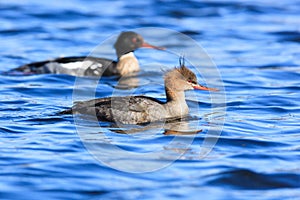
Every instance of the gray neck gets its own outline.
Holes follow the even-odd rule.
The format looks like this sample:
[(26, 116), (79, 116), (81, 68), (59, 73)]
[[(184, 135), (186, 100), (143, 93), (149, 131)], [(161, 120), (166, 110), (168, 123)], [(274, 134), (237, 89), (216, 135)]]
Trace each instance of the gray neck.
[(164, 105), (166, 110), (168, 114), (168, 117), (172, 118), (173, 117), (181, 117), (187, 115), (189, 111), (185, 98), (185, 94), (184, 91), (176, 91), (166, 88), (167, 103)]

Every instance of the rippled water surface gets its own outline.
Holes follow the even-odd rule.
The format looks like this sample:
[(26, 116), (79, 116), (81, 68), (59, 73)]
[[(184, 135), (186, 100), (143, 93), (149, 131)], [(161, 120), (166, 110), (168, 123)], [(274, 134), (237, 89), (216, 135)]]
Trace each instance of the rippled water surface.
[[(140, 49), (135, 52), (143, 69), (135, 78), (119, 83), (116, 78), (104, 78), (100, 82), (95, 78), (77, 78), (72, 76), (47, 74), (27, 76), (16, 76), (0, 75), (0, 149), (0, 199), (154, 199), (300, 199), (300, 193), (300, 41), (300, 1), (295, 0), (277, 1), (244, 1), (240, 0), (226, 1), (158, 1), (154, 0), (129, 2), (125, 1), (39, 1), (35, 0), (21, 1), (0, 1), (0, 53), (1, 73), (26, 63), (62, 56), (83, 56), (95, 52), (103, 57), (114, 58), (113, 40), (105, 40), (125, 30), (136, 29), (151, 43), (167, 47), (168, 52)], [(166, 125), (115, 127), (108, 123), (96, 123), (91, 119), (58, 115), (59, 111), (71, 106), (74, 100), (85, 100), (91, 97), (91, 89), (99, 97), (130, 94), (144, 94), (164, 100), (163, 71), (178, 65), (178, 56), (171, 52), (178, 52), (186, 57), (189, 64), (194, 63), (191, 69), (197, 73), (199, 81), (221, 87), (216, 77), (220, 76), (225, 89), (216, 95), (206, 92), (186, 92), (191, 114), (191, 119)], [(205, 63), (197, 48), (192, 47), (164, 30), (178, 31), (193, 39), (204, 48), (219, 70), (219, 74), (213, 72)], [(161, 31), (151, 31), (142, 27), (162, 27)], [(198, 134), (178, 135), (174, 134), (191, 132)], [(124, 90), (128, 82), (134, 86)], [(210, 154), (202, 153), (212, 147)], [(136, 172), (151, 171), (146, 173)]]

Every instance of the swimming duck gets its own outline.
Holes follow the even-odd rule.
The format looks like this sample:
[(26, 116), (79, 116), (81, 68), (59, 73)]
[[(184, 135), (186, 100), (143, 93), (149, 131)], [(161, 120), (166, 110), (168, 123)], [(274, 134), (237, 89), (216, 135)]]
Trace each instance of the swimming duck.
[(138, 61), (133, 52), (137, 49), (142, 47), (163, 50), (163, 47), (159, 47), (146, 43), (141, 35), (131, 31), (122, 32), (118, 37), (114, 45), (118, 58), (117, 62), (109, 59), (88, 56), (86, 57), (64, 57), (48, 60), (36, 62), (31, 63), (23, 65), (17, 68), (10, 70), (8, 74), (16, 73), (29, 74), (43, 74), (47, 73), (60, 74), (67, 74), (77, 76), (110, 76), (114, 75), (121, 76), (139, 71), (140, 69)]
[(189, 109), (185, 99), (185, 95), (184, 91), (189, 90), (203, 90), (218, 91), (217, 89), (205, 87), (197, 83), (197, 76), (182, 63), (180, 66), (169, 71), (165, 74), (164, 79), (166, 98), (166, 102), (162, 102), (154, 98), (146, 96), (134, 96), (114, 97), (100, 98), (76, 103), (72, 108), (61, 112), (61, 114), (70, 114), (74, 113), (94, 115), (101, 121), (117, 122), (123, 124), (143, 124), (156, 121), (161, 121), (177, 119), (188, 115)]

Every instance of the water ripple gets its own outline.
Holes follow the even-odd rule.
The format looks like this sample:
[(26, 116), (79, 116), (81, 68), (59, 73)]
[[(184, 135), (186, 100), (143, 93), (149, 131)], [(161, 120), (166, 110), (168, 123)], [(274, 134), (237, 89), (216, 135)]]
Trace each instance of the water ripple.
[[(300, 147), (299, 122), (300, 118), (299, 89), (300, 80), (299, 43), (299, 1), (244, 1), (240, 0), (226, 1), (138, 1), (128, 4), (122, 1), (88, 1), (76, 0), (60, 2), (31, 0), (25, 1), (1, 1), (0, 54), (1, 60), (0, 91), (1, 95), (0, 106), (0, 168), (0, 187), (1, 199), (40, 199), (41, 195), (47, 199), (100, 199), (104, 198), (139, 199), (168, 199), (173, 198), (198, 199), (200, 194), (203, 199), (299, 199), (300, 177), (299, 169)], [(19, 74), (10, 75), (3, 73), (25, 63), (62, 56), (84, 56), (109, 36), (131, 28), (152, 26), (172, 29), (186, 34), (203, 46), (218, 67), (225, 87), (226, 97), (226, 113), (212, 112), (211, 107), (224, 108), (225, 103), (211, 104), (210, 94), (205, 92), (186, 92), (191, 114), (187, 128), (183, 128), (182, 124), (167, 124), (163, 127), (116, 127), (106, 122), (94, 123), (91, 119), (81, 118), (76, 125), (72, 116), (61, 116), (58, 112), (72, 106), (74, 84), (79, 78), (66, 75), (49, 74), (24, 76)], [(141, 49), (135, 52), (143, 69), (136, 79), (129, 79), (118, 82), (116, 77), (103, 78), (99, 84), (97, 78), (81, 78), (76, 101), (91, 98), (90, 89), (95, 89), (95, 97), (104, 97), (112, 95), (145, 94), (165, 101), (161, 68), (169, 69), (178, 64), (177, 55), (172, 55), (168, 52), (156, 52)], [(163, 169), (143, 174), (132, 174), (116, 170), (99, 161), (86, 149), (76, 128), (83, 128), (85, 134), (91, 137), (87, 144), (100, 145), (109, 149), (109, 141), (126, 151), (141, 154), (154, 151), (163, 152), (157, 164), (165, 163), (181, 152), (181, 157)], [(196, 63), (195, 69), (207, 73), (210, 69), (196, 50), (191, 50), (185, 41), (178, 40), (172, 35), (150, 32), (145, 32), (145, 39), (167, 47), (170, 52), (179, 49)], [(120, 164), (129, 163), (133, 165), (138, 162), (146, 166), (152, 163), (153, 159), (136, 160), (108, 154), (106, 159)], [(115, 58), (113, 42), (97, 52), (102, 57)], [(210, 154), (203, 158), (200, 153), (208, 147), (206, 141), (217, 141)], [(222, 129), (220, 137), (208, 132)], [(159, 67), (155, 68), (147, 65), (154, 62), (159, 63)], [(213, 83), (217, 74), (210, 74)], [(224, 127), (217, 126), (224, 118)], [(176, 143), (168, 145), (174, 138), (178, 139)], [(184, 145), (193, 138), (189, 146)]]

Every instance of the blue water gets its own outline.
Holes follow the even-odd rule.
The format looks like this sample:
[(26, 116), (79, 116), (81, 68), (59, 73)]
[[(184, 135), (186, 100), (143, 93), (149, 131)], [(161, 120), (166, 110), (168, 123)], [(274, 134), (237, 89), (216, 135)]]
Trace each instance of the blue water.
[[(77, 79), (68, 75), (0, 76), (0, 199), (154, 199), (300, 199), (300, 193), (300, 63), (300, 1), (295, 0), (275, 1), (271, 0), (257, 1), (234, 0), (230, 1), (161, 1), (155, 0), (130, 2), (124, 1), (89, 1), (77, 0), (63, 1), (14, 0), (0, 2), (0, 55), (1, 71), (7, 71), (25, 63), (52, 58), (59, 56), (88, 55), (102, 42), (121, 31), (145, 27), (158, 27), (181, 32), (195, 40), (204, 48), (219, 70), (225, 89), (226, 113), (212, 112), (210, 94), (206, 92), (188, 92), (187, 97), (192, 116), (197, 119), (189, 122), (189, 130), (203, 130), (197, 134), (177, 136), (165, 134), (171, 127), (139, 129), (133, 134), (120, 134), (107, 123), (100, 123), (101, 129), (91, 122), (79, 118), (74, 122), (73, 116), (60, 116), (58, 112), (73, 105), (75, 83), (80, 83), (81, 94), (75, 100), (89, 99), (89, 95), (85, 93), (93, 85), (97, 85), (97, 80), (92, 78)], [(177, 57), (167, 53), (148, 49), (141, 49), (135, 52), (142, 65), (142, 70), (134, 87), (127, 90), (116, 88), (116, 78), (105, 78), (96, 88), (96, 97), (109, 96), (116, 90), (121, 94), (144, 94), (164, 100), (164, 94), (161, 68), (169, 69), (178, 64)], [(142, 33), (148, 42), (167, 47), (169, 51), (177, 50), (201, 64), (201, 59), (197, 60), (197, 51), (191, 51), (180, 41), (159, 32)], [(225, 122), (220, 135), (210, 136), (217, 141), (208, 155), (201, 157), (202, 148), (210, 127), (217, 128), (217, 122)], [(136, 159), (109, 152), (112, 143), (126, 151), (141, 154), (158, 150), (161, 154), (154, 159), (146, 157)], [(103, 161), (88, 150), (89, 146), (104, 147)], [(116, 58), (111, 44), (102, 49), (101, 55), (110, 58)], [(130, 173), (134, 170), (142, 171), (153, 164), (164, 167), (145, 173)], [(162, 65), (158, 67), (145, 67), (148, 62)], [(82, 137), (82, 132), (90, 137), (89, 141)], [(181, 156), (168, 164), (179, 152)], [(112, 164), (128, 171), (112, 168)], [(216, 104), (217, 108), (224, 108), (224, 104)], [(196, 66), (200, 72), (207, 68)], [(218, 74), (210, 74), (212, 81)], [(126, 132), (133, 127), (125, 127)], [(176, 137), (172, 146), (168, 145)], [(193, 144), (186, 146), (187, 141)]]

